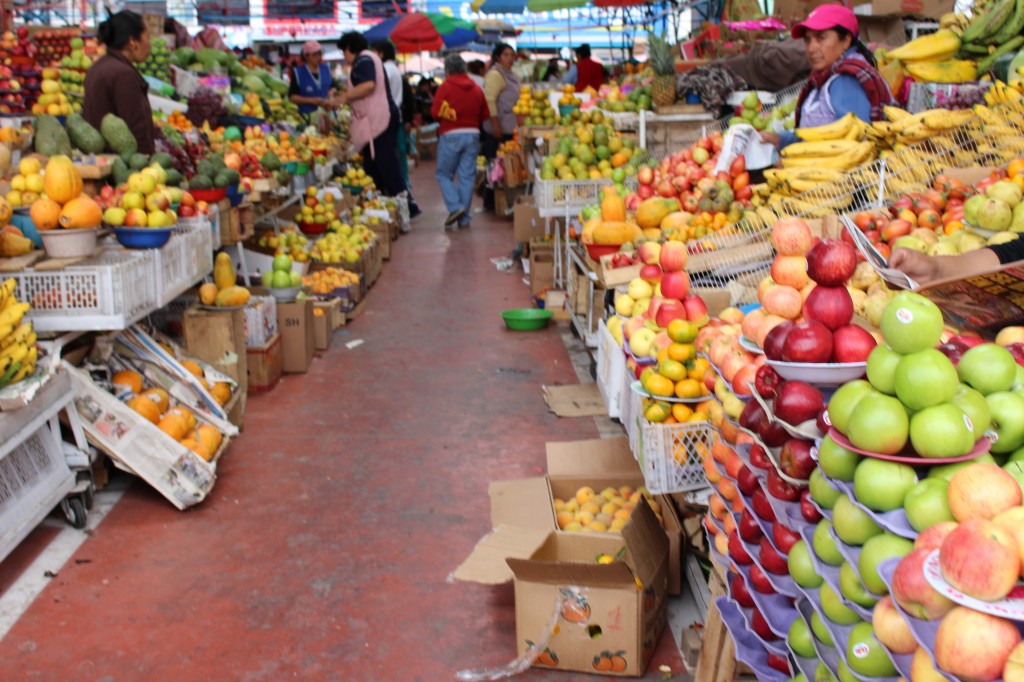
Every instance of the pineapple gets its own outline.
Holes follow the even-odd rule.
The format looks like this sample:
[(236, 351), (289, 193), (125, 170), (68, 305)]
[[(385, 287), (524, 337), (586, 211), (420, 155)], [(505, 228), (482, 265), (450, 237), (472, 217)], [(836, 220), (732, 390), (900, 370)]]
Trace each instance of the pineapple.
[(652, 103), (656, 106), (667, 106), (673, 104), (676, 100), (676, 82), (675, 59), (672, 47), (664, 37), (660, 38), (649, 32), (648, 39), (648, 45), (649, 63), (655, 74), (652, 86)]

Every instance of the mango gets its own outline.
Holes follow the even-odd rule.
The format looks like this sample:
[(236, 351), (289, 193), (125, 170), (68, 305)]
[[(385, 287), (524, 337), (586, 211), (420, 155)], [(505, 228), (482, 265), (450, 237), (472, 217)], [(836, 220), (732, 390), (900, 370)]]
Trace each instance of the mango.
[(238, 286), (229, 286), (220, 290), (215, 297), (214, 305), (218, 307), (235, 306), (245, 305), (248, 301), (251, 295), (249, 290), (244, 287)]
[(203, 283), (199, 289), (199, 297), (202, 304), (208, 306), (213, 306), (215, 302), (218, 293), (218, 289), (216, 285), (212, 283)]

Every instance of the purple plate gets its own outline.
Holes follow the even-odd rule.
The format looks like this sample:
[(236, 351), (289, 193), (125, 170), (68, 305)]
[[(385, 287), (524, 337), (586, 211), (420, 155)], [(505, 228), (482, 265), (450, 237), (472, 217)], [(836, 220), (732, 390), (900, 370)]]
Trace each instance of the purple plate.
[(745, 627), (745, 622), (737, 604), (727, 597), (719, 597), (715, 602), (721, 615), (722, 620), (734, 641), (736, 659), (748, 665), (754, 672), (758, 680), (770, 682), (784, 682), (789, 676), (770, 667), (767, 663), (767, 652), (757, 635)]
[(872, 510), (859, 502), (854, 495), (853, 485), (846, 482), (826, 478), (826, 481), (834, 488), (845, 494), (854, 504), (862, 510), (879, 526), (885, 530), (902, 537), (913, 540), (917, 538), (918, 532), (911, 526), (903, 508), (887, 512), (879, 512)]

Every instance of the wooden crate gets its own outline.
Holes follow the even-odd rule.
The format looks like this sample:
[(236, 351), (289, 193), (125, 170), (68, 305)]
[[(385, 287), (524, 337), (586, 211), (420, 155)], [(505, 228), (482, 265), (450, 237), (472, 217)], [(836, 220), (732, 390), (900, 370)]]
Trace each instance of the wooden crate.
[(753, 682), (756, 678), (748, 666), (736, 660), (734, 643), (722, 620), (720, 613), (714, 602), (718, 597), (726, 595), (724, 576), (720, 570), (712, 570), (708, 583), (711, 594), (711, 604), (706, 617), (702, 635), (700, 655), (694, 677), (694, 682), (719, 682), (748, 681)]
[(188, 352), (198, 359), (211, 365), (218, 371), (238, 382), (238, 391), (226, 408), (230, 422), (242, 429), (244, 423), (247, 389), (247, 365), (245, 315), (241, 309), (229, 312), (209, 311), (193, 306), (185, 311), (183, 319), (184, 336)]

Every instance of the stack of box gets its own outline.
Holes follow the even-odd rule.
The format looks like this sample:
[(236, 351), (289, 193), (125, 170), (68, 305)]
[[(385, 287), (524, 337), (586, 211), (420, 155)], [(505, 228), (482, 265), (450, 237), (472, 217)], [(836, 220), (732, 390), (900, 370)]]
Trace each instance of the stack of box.
[(253, 296), (244, 310), (247, 363), (248, 391), (252, 393), (266, 392), (272, 389), (280, 379), (283, 367), (283, 356), (282, 337), (279, 332), (276, 302), (271, 296)]

